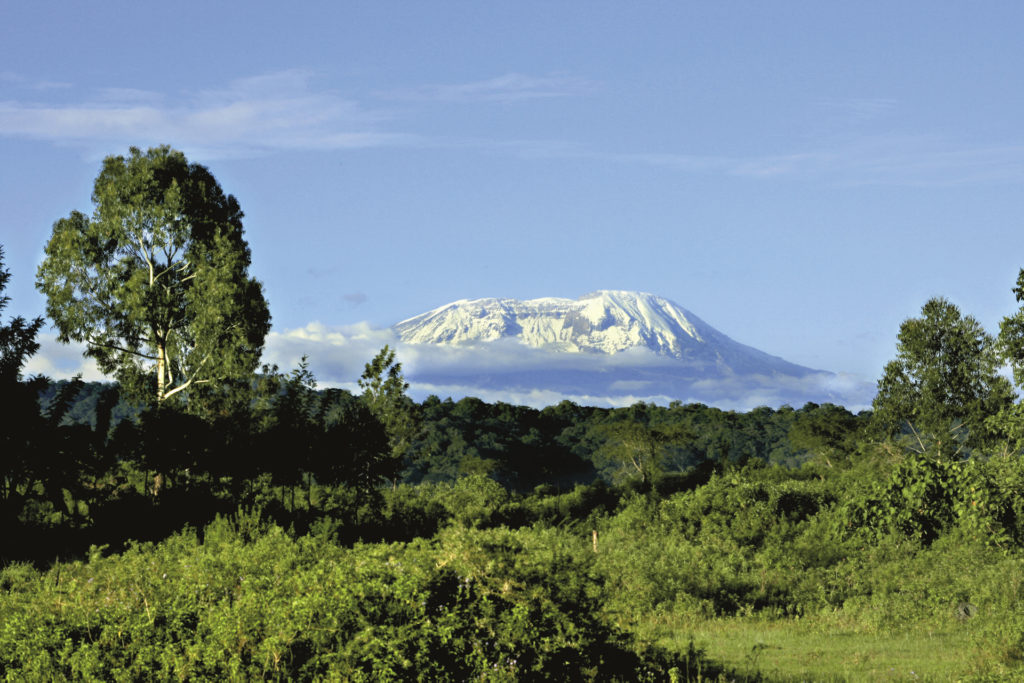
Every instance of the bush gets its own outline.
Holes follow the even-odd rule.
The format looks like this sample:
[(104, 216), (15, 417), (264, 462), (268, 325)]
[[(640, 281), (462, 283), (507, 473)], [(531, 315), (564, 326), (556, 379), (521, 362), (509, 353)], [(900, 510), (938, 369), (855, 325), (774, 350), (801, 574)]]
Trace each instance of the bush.
[(174, 679), (533, 680), (565, 677), (610, 680), (664, 680), (672, 667), (712, 670), (698, 651), (674, 658), (657, 649), (639, 646), (608, 622), (601, 605), (605, 595), (592, 570), (590, 556), (558, 530), (449, 528), (434, 542), (362, 545), (344, 549), (314, 536), (294, 537), (247, 514), (217, 520), (204, 529), (202, 543), (195, 532), (182, 532), (157, 545), (137, 545), (118, 556), (102, 557), (98, 549), (89, 561), (59, 565), (44, 574), (18, 564), (0, 573), (0, 670), (7, 678), (132, 680)]

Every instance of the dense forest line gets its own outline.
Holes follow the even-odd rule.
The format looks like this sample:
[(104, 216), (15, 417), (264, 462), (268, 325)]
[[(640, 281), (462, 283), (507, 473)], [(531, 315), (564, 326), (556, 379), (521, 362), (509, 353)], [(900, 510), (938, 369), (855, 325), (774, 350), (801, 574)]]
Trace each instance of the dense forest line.
[[(487, 478), (513, 494), (558, 494), (580, 486), (599, 490), (625, 484), (639, 490), (691, 485), (695, 471), (704, 475), (750, 463), (796, 467), (823, 453), (834, 452), (833, 458), (853, 447), (852, 436), (868, 422), (869, 414), (856, 415), (830, 404), (737, 413), (696, 404), (661, 406), (646, 403), (618, 409), (581, 406), (567, 401), (542, 410), (470, 398), (441, 400), (433, 396), (418, 404), (404, 398), (401, 409), (412, 428), (398, 455), (389, 448), (387, 430), (368, 408), (363, 396), (337, 389), (317, 390), (308, 370), (302, 367), (290, 375), (266, 376), (255, 382), (247, 411), (211, 420), (165, 409), (151, 411), (121, 397), (117, 384), (35, 380), (24, 384), (28, 412), (10, 423), (5, 435), (13, 456), (4, 460), (2, 514), (9, 535), (0, 555), (9, 560), (51, 560), (54, 556), (80, 552), (94, 542), (119, 543), (129, 539), (157, 539), (183, 521), (168, 510), (182, 504), (189, 523), (202, 525), (222, 513), (258, 506), (284, 526), (310, 524), (309, 516), (338, 509), (339, 490), (358, 492), (358, 499), (379, 495), (380, 483), (451, 485), (469, 474)], [(142, 520), (169, 515), (168, 522), (154, 522), (148, 534)], [(385, 537), (366, 527), (363, 537)], [(39, 391), (35, 407), (27, 394)], [(52, 547), (40, 540), (54, 538)]]
[[(133, 678), (543, 679), (573, 677), (627, 680), (784, 680), (848, 675), (861, 680), (883, 677), (873, 662), (823, 661), (808, 669), (775, 668), (761, 634), (739, 658), (717, 652), (718, 641), (690, 637), (709, 623), (812, 630), (810, 643), (842, 634), (888, 642), (898, 637), (921, 639), (923, 649), (905, 667), (927, 678), (1013, 676), (1024, 653), (1020, 603), (1024, 590), (1024, 464), (1016, 454), (968, 448), (962, 431), (943, 441), (913, 432), (891, 438), (873, 437), (872, 417), (828, 405), (733, 413), (695, 404), (599, 409), (565, 403), (542, 410), (469, 400), (408, 402), (417, 426), (397, 470), (385, 430), (366, 408), (367, 396), (315, 389), (301, 370), (277, 384), (270, 399), (224, 422), (180, 414), (158, 417), (116, 400), (116, 385), (53, 383), (35, 396), (36, 431), (19, 430), (32, 452), (66, 459), (34, 471), (31, 492), (19, 483), (21, 509), (7, 508), (4, 569), (0, 570), (0, 668), (11, 676)], [(557, 479), (530, 487), (540, 460)], [(881, 652), (888, 669), (906, 663), (906, 653)], [(651, 444), (651, 460), (637, 468), (638, 443)], [(948, 654), (938, 658), (932, 650), (937, 636)], [(368, 462), (382, 469), (363, 476)]]
[[(95, 186), (93, 216), (75, 212), (57, 222), (36, 277), (60, 341), (78, 341), (116, 383), (88, 383), (22, 376), (45, 319), (14, 318), (0, 327), (0, 676), (8, 680), (686, 680), (1019, 680), (1024, 674), (1024, 412), (1014, 388), (1024, 386), (1024, 307), (1005, 319), (995, 337), (945, 299), (932, 299), (898, 330), (895, 358), (884, 368), (872, 410), (857, 414), (830, 404), (735, 412), (679, 403), (604, 409), (563, 402), (541, 410), (475, 399), (410, 401), (400, 361), (388, 346), (367, 362), (356, 393), (318, 386), (305, 359), (290, 370), (258, 365), (270, 315), (259, 283), (250, 277), (239, 207), (204, 168), (163, 147), (106, 159)], [(8, 278), (0, 253), (0, 312)], [(1024, 269), (1012, 293), (1024, 304)]]

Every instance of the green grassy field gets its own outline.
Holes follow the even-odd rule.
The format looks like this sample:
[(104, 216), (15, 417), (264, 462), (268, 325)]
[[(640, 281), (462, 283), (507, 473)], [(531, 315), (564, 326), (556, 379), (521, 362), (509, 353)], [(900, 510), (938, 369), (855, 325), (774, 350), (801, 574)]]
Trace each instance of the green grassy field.
[(918, 626), (903, 631), (884, 633), (868, 632), (830, 618), (768, 620), (736, 617), (689, 623), (648, 623), (643, 630), (670, 649), (685, 649), (691, 640), (714, 660), (740, 672), (758, 672), (771, 681), (922, 681), (1023, 680), (1024, 672), (1008, 671), (972, 646), (969, 637), (969, 625), (952, 623), (940, 631)]

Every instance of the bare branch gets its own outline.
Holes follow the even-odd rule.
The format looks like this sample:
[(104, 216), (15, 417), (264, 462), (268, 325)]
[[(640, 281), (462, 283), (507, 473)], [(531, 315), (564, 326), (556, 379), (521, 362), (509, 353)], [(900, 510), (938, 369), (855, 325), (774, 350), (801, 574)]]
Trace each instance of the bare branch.
[(120, 351), (150, 360), (157, 360), (157, 357), (145, 354), (141, 352), (125, 348), (117, 345), (109, 344), (103, 344), (90, 340), (86, 340), (86, 343), (90, 346)]
[(196, 368), (184, 383), (164, 394), (164, 400), (175, 394), (186, 389), (194, 384), (208, 383), (210, 380), (206, 379), (202, 380), (198, 380), (197, 377), (199, 373), (210, 358), (212, 354), (212, 350), (202, 359)]

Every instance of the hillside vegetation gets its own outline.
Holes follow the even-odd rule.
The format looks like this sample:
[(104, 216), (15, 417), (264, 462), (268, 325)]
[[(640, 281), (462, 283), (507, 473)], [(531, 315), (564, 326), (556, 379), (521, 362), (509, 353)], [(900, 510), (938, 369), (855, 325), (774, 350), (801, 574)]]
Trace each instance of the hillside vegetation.
[[(564, 402), (541, 410), (468, 398), (412, 402), (395, 352), (387, 347), (367, 363), (356, 393), (318, 387), (305, 359), (289, 372), (257, 364), (270, 317), (258, 282), (248, 277), (240, 208), (207, 171), (167, 147), (107, 159), (97, 180), (92, 218), (78, 212), (57, 222), (37, 281), (62, 341), (77, 340), (118, 383), (96, 384), (21, 376), (44, 319), (0, 322), (0, 675), (7, 680), (598, 680), (643, 681), (1021, 680), (1024, 672), (1024, 413), (1013, 388), (1024, 385), (1024, 308), (1004, 320), (995, 338), (944, 298), (931, 300), (898, 330), (896, 358), (885, 367), (872, 410), (857, 414), (830, 404), (736, 412), (679, 403), (604, 409)], [(0, 250), (0, 311), (7, 279)], [(1024, 270), (1013, 293), (1024, 301)]]
[(309, 376), (300, 371), (262, 383), (274, 391), (251, 399), (251, 410), (210, 421), (178, 412), (142, 410), (115, 401), (117, 386), (58, 383), (41, 392), (35, 419), (5, 426), (23, 450), (5, 450), (4, 567), (0, 572), (0, 668), (8, 677), (134, 679), (291, 678), (493, 680), (584, 678), (630, 680), (708, 679), (833, 680), (989, 677), (1019, 673), (1024, 649), (1024, 502), (1024, 462), (1009, 450), (968, 449), (962, 429), (946, 438), (873, 435), (871, 414), (855, 415), (832, 405), (732, 413), (697, 405), (595, 409), (564, 403), (541, 411), (473, 400), (406, 403), (416, 427), (396, 467), (388, 434), (360, 396), (312, 389)]

